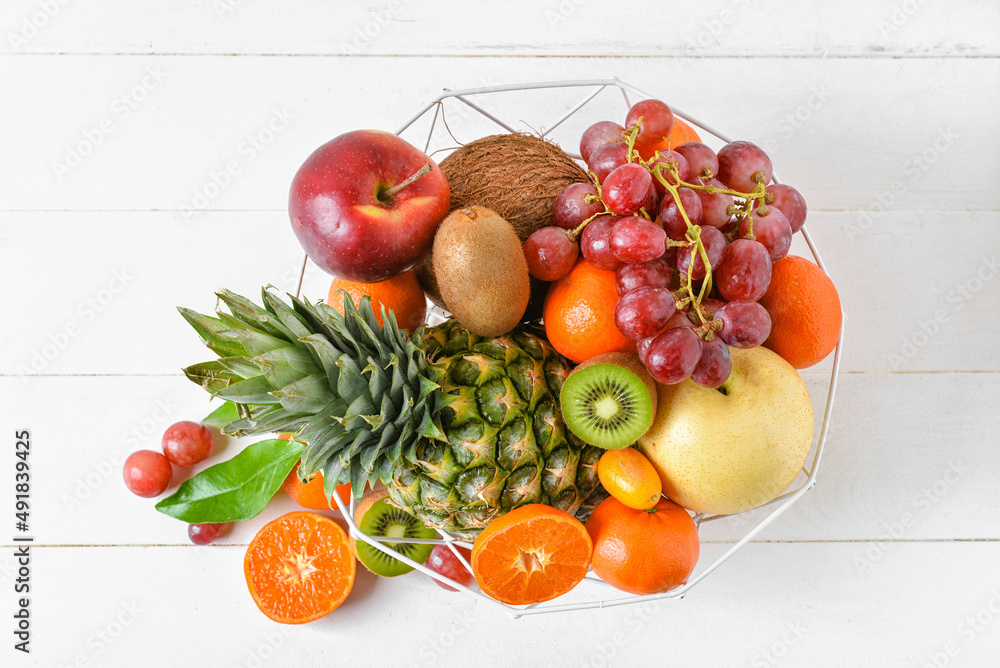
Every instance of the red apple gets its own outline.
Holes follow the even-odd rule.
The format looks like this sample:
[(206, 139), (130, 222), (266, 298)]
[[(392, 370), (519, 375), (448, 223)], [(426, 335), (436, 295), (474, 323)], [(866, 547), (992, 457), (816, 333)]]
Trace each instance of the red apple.
[(314, 263), (328, 272), (354, 281), (377, 282), (400, 274), (414, 267), (430, 250), (435, 231), (449, 211), (450, 193), (448, 184), (438, 165), (428, 156), (402, 139), (388, 132), (369, 130), (359, 130), (343, 134), (323, 145), (307, 158), (294, 177), (289, 196), (289, 213), (292, 227), (300, 243)]

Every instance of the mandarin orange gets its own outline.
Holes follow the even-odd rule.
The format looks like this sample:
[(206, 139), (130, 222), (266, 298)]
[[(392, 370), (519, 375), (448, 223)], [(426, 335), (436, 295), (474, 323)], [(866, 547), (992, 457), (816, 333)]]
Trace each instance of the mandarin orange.
[(375, 283), (360, 283), (341, 278), (334, 278), (329, 289), (327, 303), (338, 311), (343, 313), (343, 296), (338, 292), (342, 290), (348, 294), (357, 306), (363, 296), (369, 296), (377, 320), (382, 324), (381, 311), (382, 306), (394, 312), (398, 326), (402, 329), (412, 330), (425, 322), (427, 308), (425, 296), (414, 271), (410, 270), (392, 278)]
[(651, 462), (638, 450), (632, 447), (605, 451), (598, 463), (598, 476), (606, 491), (631, 509), (645, 510), (651, 508), (660, 500), (662, 491), (662, 482)]
[(833, 351), (839, 339), (842, 320), (842, 307), (836, 287), (819, 266), (802, 257), (789, 255), (774, 264), (768, 289), (758, 302), (767, 310), (772, 322), (770, 334), (763, 345), (777, 353), (794, 367), (800, 369), (817, 364)]
[(547, 339), (559, 353), (576, 362), (582, 362), (596, 355), (612, 351), (635, 352), (635, 343), (619, 332), (614, 319), (614, 313), (619, 297), (616, 287), (616, 272), (598, 269), (582, 257), (566, 276), (550, 284), (543, 308), (543, 317)]
[(696, 526), (687, 511), (663, 497), (650, 510), (631, 509), (612, 496), (597, 505), (585, 526), (594, 544), (592, 568), (602, 580), (621, 590), (637, 594), (661, 593), (684, 584), (696, 566), (700, 550), (700, 544)]
[[(321, 471), (316, 472), (306, 483), (302, 482), (298, 476), (298, 462), (282, 484), (282, 489), (299, 505), (310, 510), (336, 510), (336, 502), (325, 495), (323, 475)], [(349, 505), (351, 493), (351, 483), (344, 483), (335, 487), (345, 507)], [(289, 440), (291, 434), (283, 433), (277, 437), (282, 440)]]

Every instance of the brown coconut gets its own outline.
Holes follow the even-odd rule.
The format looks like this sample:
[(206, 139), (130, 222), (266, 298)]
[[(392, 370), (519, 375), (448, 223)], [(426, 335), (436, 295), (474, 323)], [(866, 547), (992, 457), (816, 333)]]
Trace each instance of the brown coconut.
[[(587, 174), (573, 159), (555, 144), (530, 134), (515, 133), (487, 136), (462, 146), (441, 161), (440, 167), (450, 186), (452, 211), (476, 205), (492, 209), (511, 225), (522, 244), (535, 231), (543, 227), (554, 225), (553, 206), (556, 198), (569, 184), (589, 181)], [(444, 306), (429, 256), (415, 269), (419, 280), (430, 299), (440, 306)], [(531, 293), (532, 301), (528, 308), (529, 317), (540, 312), (540, 302), (544, 299), (546, 284), (532, 277)]]

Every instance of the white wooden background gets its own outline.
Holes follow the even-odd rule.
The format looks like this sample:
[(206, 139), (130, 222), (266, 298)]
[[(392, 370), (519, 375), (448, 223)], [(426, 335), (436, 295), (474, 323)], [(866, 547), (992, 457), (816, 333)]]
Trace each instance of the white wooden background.
[[(999, 5), (993, 0), (913, 0), (629, 2), (574, 0), (371, 2), (196, 0), (5, 0), (0, 18), (0, 259), (4, 308), (0, 333), (0, 620), (3, 666), (458, 666), (994, 666), (1000, 656), (1000, 362), (1000, 265)], [(205, 352), (172, 307), (211, 308), (217, 286), (252, 292), (266, 282), (291, 290), (300, 253), (284, 214), (289, 179), (306, 155), (331, 136), (359, 127), (394, 129), (443, 87), (618, 76), (736, 136), (768, 147), (781, 177), (801, 188), (811, 207), (808, 225), (837, 284), (849, 319), (837, 407), (818, 487), (682, 601), (511, 620), (486, 605), (442, 590), (419, 574), (389, 582), (362, 575), (347, 603), (322, 621), (292, 629), (273, 624), (257, 611), (245, 589), (241, 567), (245, 544), (263, 521), (293, 508), (286, 497), (216, 547), (192, 547), (182, 527), (124, 489), (119, 474), (124, 455), (157, 446), (166, 425), (208, 413), (206, 398), (177, 372)], [(32, 654), (13, 652), (13, 433), (31, 429), (33, 478)], [(748, 525), (735, 520), (706, 534), (705, 559), (722, 552)], [(828, 363), (804, 374), (819, 407)], [(218, 190), (210, 184), (231, 161), (240, 171)]]

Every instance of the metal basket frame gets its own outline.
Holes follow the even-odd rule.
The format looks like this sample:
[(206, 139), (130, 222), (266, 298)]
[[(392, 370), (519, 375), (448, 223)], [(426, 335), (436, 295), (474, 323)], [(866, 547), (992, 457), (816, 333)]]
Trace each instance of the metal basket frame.
[[(608, 599), (576, 603), (561, 603), (549, 602), (520, 606), (507, 605), (450, 579), (413, 560), (390, 549), (387, 544), (401, 542), (446, 545), (471, 573), (471, 565), (458, 550), (458, 546), (471, 547), (470, 543), (459, 540), (439, 530), (440, 539), (375, 538), (361, 532), (353, 519), (355, 504), (353, 496), (346, 508), (338, 493), (332, 496), (348, 525), (353, 537), (437, 580), (499, 609), (512, 618), (565, 611), (612, 607), (670, 598), (681, 598), (785, 512), (816, 484), (816, 477), (828, 435), (840, 369), (846, 318), (842, 315), (840, 337), (834, 352), (833, 363), (819, 435), (801, 472), (806, 477), (794, 490), (787, 491), (763, 506), (774, 506), (773, 510), (716, 560), (696, 571), (684, 585), (666, 592), (646, 595), (624, 595)], [(484, 109), (469, 98), (475, 96), (517, 91), (566, 88), (590, 89), (582, 100), (548, 126), (540, 127), (538, 134), (544, 137), (583, 108), (606, 89), (619, 89), (627, 110), (630, 106), (629, 93), (640, 99), (657, 97), (616, 78), (529, 83), (491, 86), (459, 90), (446, 89), (403, 124), (396, 134), (401, 134), (432, 109), (434, 114), (423, 150), (427, 152), (439, 122), (443, 121), (442, 106), (445, 100), (452, 99), (465, 105), (509, 132), (518, 132), (512, 126)], [(727, 136), (688, 114), (671, 105), (674, 114), (723, 142), (731, 142)], [(801, 232), (818, 266), (826, 273), (826, 268), (807, 228), (803, 227)], [(702, 524), (734, 515), (716, 515), (694, 514), (693, 519), (699, 530)], [(588, 581), (610, 588), (590, 570), (578, 588)], [(297, 293), (301, 295), (302, 283), (308, 259), (307, 255), (303, 262)], [(581, 156), (570, 152), (575, 159)]]

